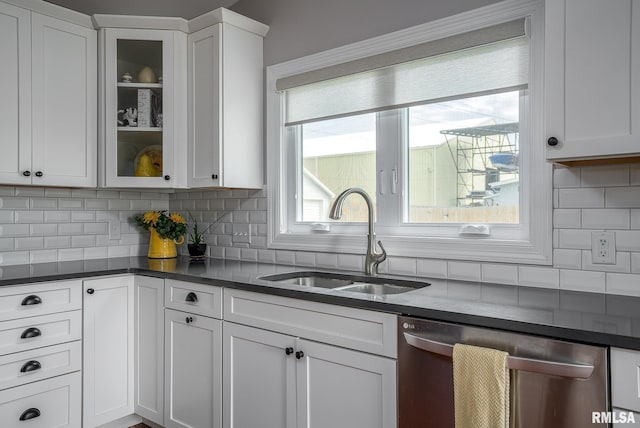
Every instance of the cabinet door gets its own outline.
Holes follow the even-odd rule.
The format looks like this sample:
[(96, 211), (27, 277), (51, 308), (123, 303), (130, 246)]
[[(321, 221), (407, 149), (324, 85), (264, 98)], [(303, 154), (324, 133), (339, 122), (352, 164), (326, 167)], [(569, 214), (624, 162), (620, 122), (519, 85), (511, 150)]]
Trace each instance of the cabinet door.
[(193, 33), (188, 36), (188, 52), (189, 74), (188, 82), (190, 123), (189, 130), (188, 183), (190, 188), (218, 186), (220, 182), (220, 177), (221, 109), (221, 84), (222, 72), (221, 67), (222, 39), (221, 34), (222, 24), (218, 24)]
[(304, 340), (299, 340), (295, 351), (304, 353), (297, 361), (297, 409), (298, 428), (324, 427), (345, 428), (391, 428), (397, 426), (396, 396), (396, 364), (395, 360)]
[(546, 67), (545, 102), (547, 137), (556, 137), (559, 141), (557, 146), (547, 146), (547, 159), (555, 160), (595, 158), (638, 155), (640, 151), (640, 38), (640, 8), (632, 6), (633, 0), (551, 0), (545, 2), (545, 61)]
[(112, 421), (133, 413), (134, 409), (133, 401), (134, 384), (133, 379), (134, 345), (133, 323), (134, 317), (134, 276), (123, 276), (84, 281), (84, 311), (83, 316), (84, 324), (83, 347), (84, 354), (83, 377), (83, 427), (90, 428)]
[(31, 56), (30, 12), (26, 10), (4, 3), (0, 3), (0, 64), (0, 92), (2, 96), (0, 100), (0, 139), (2, 143), (2, 156), (0, 156), (0, 183), (7, 184), (31, 184), (31, 177), (22, 174), (31, 169)]
[(167, 428), (181, 427), (186, 428), (220, 428), (222, 421), (222, 321), (193, 314), (165, 309), (165, 424)]
[(97, 34), (94, 30), (32, 12), (33, 121), (32, 168), (32, 184), (83, 187), (95, 187), (97, 183)]
[(613, 407), (640, 412), (640, 352), (623, 349), (611, 348), (611, 380), (612, 402)]
[[(174, 111), (175, 97), (174, 88), (176, 76), (174, 70), (179, 68), (174, 62), (174, 32), (162, 30), (122, 29), (105, 29), (103, 35), (103, 71), (102, 81), (104, 96), (102, 117), (104, 130), (102, 143), (105, 156), (105, 178), (107, 187), (173, 187), (175, 182), (174, 157)], [(123, 78), (127, 73), (131, 78)]]
[(246, 326), (225, 322), (223, 327), (224, 343), (224, 389), (225, 405), (223, 426), (230, 428), (254, 428), (271, 427), (294, 428), (296, 424), (295, 369), (294, 338), (284, 335)]
[(134, 324), (135, 344), (134, 371), (135, 375), (134, 388), (134, 400), (135, 412), (147, 419), (160, 425), (164, 424), (164, 280), (159, 278), (135, 276), (135, 319)]

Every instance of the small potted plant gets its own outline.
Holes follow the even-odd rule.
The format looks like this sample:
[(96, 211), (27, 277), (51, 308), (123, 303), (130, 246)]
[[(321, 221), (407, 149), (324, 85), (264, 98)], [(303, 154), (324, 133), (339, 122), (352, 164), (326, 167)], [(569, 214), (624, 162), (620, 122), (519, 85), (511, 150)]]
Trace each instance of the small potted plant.
[(189, 217), (193, 223), (192, 230), (188, 235), (189, 239), (189, 242), (187, 246), (190, 256), (195, 259), (203, 258), (206, 253), (207, 244), (204, 241), (204, 235), (211, 226), (210, 225), (202, 231), (199, 227), (197, 220), (189, 213)]

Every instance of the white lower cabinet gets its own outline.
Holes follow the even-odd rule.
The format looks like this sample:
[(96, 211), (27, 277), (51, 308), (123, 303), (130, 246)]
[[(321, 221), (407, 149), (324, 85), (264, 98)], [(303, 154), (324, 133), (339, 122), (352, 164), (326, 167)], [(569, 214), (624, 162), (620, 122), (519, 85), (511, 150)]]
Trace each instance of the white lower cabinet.
[(83, 313), (84, 329), (83, 346), (84, 354), (83, 377), (83, 428), (92, 428), (134, 413), (134, 379), (133, 375), (134, 349), (133, 323), (134, 319), (134, 276), (121, 276), (87, 280), (83, 283), (84, 309)]
[[(640, 427), (640, 352), (625, 349), (615, 348), (611, 348), (611, 380), (612, 406), (614, 410), (614, 415), (618, 421), (613, 423), (613, 427)], [(635, 423), (629, 423), (629, 412), (632, 412)]]
[(81, 396), (81, 377), (80, 372), (73, 373), (0, 391), (0, 421), (3, 427), (10, 428), (26, 427), (33, 428), (81, 428), (81, 414), (80, 410)]
[(229, 428), (292, 427), (305, 428), (310, 427), (388, 428), (396, 426), (396, 362), (392, 359), (293, 337), (256, 328), (224, 322), (224, 393), (225, 399), (224, 426)]
[(135, 413), (159, 425), (164, 425), (164, 279), (158, 278), (136, 276), (134, 297), (135, 307), (134, 333), (135, 341), (134, 374), (134, 409)]
[(170, 428), (178, 427), (189, 428), (221, 428), (222, 420), (222, 321), (186, 312), (165, 309), (165, 427)]

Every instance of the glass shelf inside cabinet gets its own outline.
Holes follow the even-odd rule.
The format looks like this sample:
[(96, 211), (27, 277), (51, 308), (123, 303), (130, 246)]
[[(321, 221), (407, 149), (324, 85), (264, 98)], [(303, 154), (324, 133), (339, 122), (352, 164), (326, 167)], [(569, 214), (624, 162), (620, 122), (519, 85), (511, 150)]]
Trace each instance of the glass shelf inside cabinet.
[(163, 46), (162, 41), (118, 39), (117, 44), (117, 144), (117, 176), (138, 177), (161, 177), (163, 173), (163, 97), (162, 64)]

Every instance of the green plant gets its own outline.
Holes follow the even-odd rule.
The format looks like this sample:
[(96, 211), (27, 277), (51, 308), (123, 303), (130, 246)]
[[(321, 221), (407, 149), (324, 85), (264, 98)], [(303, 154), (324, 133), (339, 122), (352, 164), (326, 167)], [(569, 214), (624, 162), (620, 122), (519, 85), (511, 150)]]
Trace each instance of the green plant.
[(187, 226), (186, 221), (182, 215), (176, 213), (172, 214), (165, 210), (160, 211), (149, 211), (141, 215), (135, 217), (136, 223), (145, 230), (149, 230), (151, 228), (155, 228), (160, 237), (178, 240), (186, 234), (187, 230)]
[(192, 230), (188, 235), (189, 237), (189, 243), (197, 245), (204, 243), (204, 235), (215, 223), (211, 224), (203, 230), (199, 229), (198, 223), (191, 213), (188, 213), (189, 217), (193, 223)]

